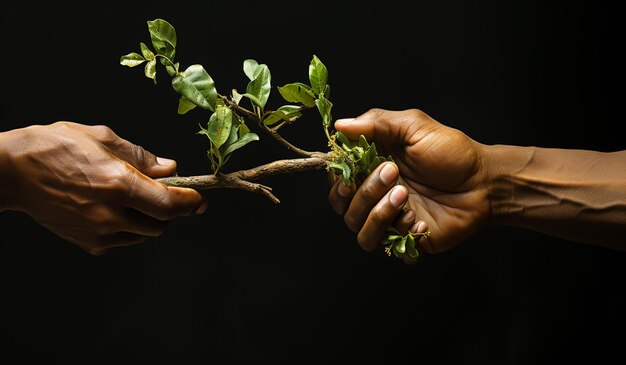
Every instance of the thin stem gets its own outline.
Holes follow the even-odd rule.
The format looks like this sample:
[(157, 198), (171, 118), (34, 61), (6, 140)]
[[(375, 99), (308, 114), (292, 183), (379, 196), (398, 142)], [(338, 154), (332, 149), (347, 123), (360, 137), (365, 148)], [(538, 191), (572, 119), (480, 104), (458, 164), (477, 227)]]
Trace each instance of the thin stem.
[(223, 100), (232, 108), (238, 111), (256, 121), (262, 131), (269, 135), (273, 138), (280, 144), (287, 149), (290, 150), (303, 157), (311, 157), (314, 153), (299, 148), (292, 144), (284, 138), (276, 131), (264, 124), (260, 113), (256, 113), (245, 108), (240, 106), (229, 98), (223, 95), (217, 94)]
[(178, 70), (174, 63), (167, 57), (163, 55), (157, 54), (155, 54), (155, 58), (156, 58), (160, 57), (164, 59), (168, 62), (169, 62), (170, 66), (173, 67), (178, 73)]

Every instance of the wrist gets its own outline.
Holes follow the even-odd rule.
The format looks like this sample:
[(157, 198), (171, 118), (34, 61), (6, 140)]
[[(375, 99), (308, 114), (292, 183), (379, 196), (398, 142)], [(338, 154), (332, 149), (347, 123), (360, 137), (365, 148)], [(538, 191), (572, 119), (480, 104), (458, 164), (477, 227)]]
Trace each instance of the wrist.
[(484, 175), (484, 183), (487, 191), (491, 214), (490, 223), (495, 224), (511, 224), (517, 221), (518, 217), (523, 214), (523, 207), (518, 198), (520, 186), (517, 182), (520, 175), (523, 174), (530, 164), (536, 151), (536, 147), (526, 147), (502, 145), (481, 145)]

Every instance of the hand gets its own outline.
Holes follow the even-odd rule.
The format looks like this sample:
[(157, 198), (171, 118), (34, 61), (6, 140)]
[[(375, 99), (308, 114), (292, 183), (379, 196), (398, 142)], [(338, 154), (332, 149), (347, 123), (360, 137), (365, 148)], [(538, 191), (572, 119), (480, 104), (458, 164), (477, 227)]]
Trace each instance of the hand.
[(3, 133), (0, 154), (0, 161), (9, 161), (2, 164), (2, 190), (11, 194), (4, 194), (4, 208), (25, 212), (50, 231), (95, 255), (104, 253), (107, 249), (139, 243), (150, 237), (155, 237), (163, 234), (167, 220), (202, 212), (207, 208), (200, 194), (196, 190), (168, 187), (150, 178), (169, 176), (177, 170), (175, 161), (156, 157), (142, 148), (119, 137), (106, 126), (88, 126), (67, 122), (58, 122), (47, 126), (33, 126)]
[[(386, 228), (392, 225), (406, 232), (410, 228), (413, 233), (425, 230), (427, 224), (432, 236), (418, 240), (419, 247), (429, 253), (441, 252), (450, 249), (474, 233), (486, 223), (490, 214), (490, 208), (487, 190), (484, 184), (486, 177), (481, 165), (482, 146), (459, 131), (443, 125), (419, 110), (394, 111), (374, 109), (354, 119), (342, 119), (335, 122), (335, 128), (355, 140), (362, 134), (376, 145), (380, 154), (390, 154), (398, 165), (387, 163), (380, 165), (355, 192), (355, 187), (345, 187), (338, 180), (330, 190), (330, 202), (336, 212), (343, 215), (347, 227), (358, 234), (358, 242), (365, 249), (369, 251), (379, 248)], [(412, 216), (409, 210), (414, 212), (415, 224), (406, 218)], [(396, 183), (402, 186), (393, 187)]]

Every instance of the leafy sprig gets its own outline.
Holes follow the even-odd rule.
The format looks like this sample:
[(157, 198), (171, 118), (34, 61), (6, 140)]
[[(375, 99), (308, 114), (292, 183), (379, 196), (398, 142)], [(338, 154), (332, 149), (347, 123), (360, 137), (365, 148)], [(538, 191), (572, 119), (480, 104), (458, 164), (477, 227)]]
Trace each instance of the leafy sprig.
[[(245, 92), (241, 93), (233, 88), (229, 96), (218, 93), (213, 79), (201, 64), (194, 64), (181, 71), (180, 62), (175, 62), (177, 39), (176, 31), (170, 23), (162, 19), (147, 22), (153, 50), (144, 43), (140, 43), (140, 52), (132, 52), (120, 58), (121, 65), (132, 67), (144, 65), (144, 74), (156, 84), (157, 76), (157, 61), (164, 67), (171, 80), (172, 87), (180, 96), (178, 103), (178, 114), (184, 114), (197, 107), (211, 112), (205, 127), (201, 124), (198, 134), (206, 136), (209, 141), (208, 157), (213, 175), (186, 178), (182, 177), (160, 179), (166, 184), (199, 188), (228, 187), (260, 192), (277, 202), (271, 188), (251, 181), (269, 175), (324, 167), (340, 177), (344, 185), (359, 184), (381, 163), (393, 159), (379, 155), (374, 144), (361, 135), (357, 141), (350, 140), (343, 134), (332, 130), (332, 110), (333, 104), (330, 100), (330, 86), (328, 82), (328, 69), (317, 56), (313, 55), (308, 68), (309, 84), (294, 82), (276, 88), (287, 103), (274, 110), (267, 110), (266, 106), (272, 89), (270, 67), (251, 58), (243, 61), (243, 71), (248, 80)], [(259, 140), (259, 136), (248, 128), (249, 121), (255, 122), (260, 130), (273, 138), (285, 147), (306, 158), (277, 161), (254, 169), (227, 174), (221, 173), (233, 153), (251, 142)], [(279, 134), (280, 129), (302, 117), (302, 112), (316, 107), (321, 117), (323, 130), (331, 151), (327, 153), (305, 151), (293, 145)], [(405, 253), (414, 258), (419, 255), (415, 247), (415, 234), (402, 235), (390, 227), (383, 242), (389, 255), (400, 256)], [(241, 105), (244, 98), (249, 101), (250, 109)], [(428, 236), (430, 232), (418, 234)]]

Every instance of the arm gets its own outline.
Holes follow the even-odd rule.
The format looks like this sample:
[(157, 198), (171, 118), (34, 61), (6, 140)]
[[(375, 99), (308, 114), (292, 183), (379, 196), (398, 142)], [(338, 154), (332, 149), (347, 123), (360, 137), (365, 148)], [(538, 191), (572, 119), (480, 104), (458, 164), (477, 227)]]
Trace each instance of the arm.
[[(419, 110), (392, 111), (372, 110), (356, 118), (338, 120), (334, 127), (355, 140), (361, 134), (374, 141), (382, 154), (391, 154), (398, 169), (390, 169), (395, 175), (386, 179), (380, 179), (381, 170), (374, 171), (360, 187), (342, 187), (338, 182), (331, 188), (329, 199), (336, 212), (343, 215), (348, 228), (359, 233), (357, 238), (363, 249), (372, 250), (379, 246), (384, 228), (390, 225), (397, 226), (397, 220), (410, 209), (415, 213), (413, 232), (422, 231), (427, 227), (432, 233), (431, 237), (418, 241), (422, 250), (433, 253), (447, 250), (462, 242), (487, 224), (503, 224), (523, 227), (561, 238), (626, 250), (626, 151), (607, 153), (589, 151), (510, 146), (489, 146), (478, 143), (460, 131), (443, 125)], [(390, 193), (396, 184), (402, 185), (408, 190), (408, 200), (399, 207), (393, 204)], [(423, 228), (417, 230), (420, 222)]]
[(626, 249), (626, 151), (606, 153), (592, 151), (556, 149), (495, 145), (497, 146), (483, 146), (482, 150), (493, 223), (519, 226), (569, 240), (601, 245), (622, 250)]
[(192, 189), (166, 187), (151, 178), (172, 175), (177, 167), (175, 161), (156, 157), (149, 152), (119, 137), (106, 126), (89, 126), (66, 122), (59, 122), (49, 125), (37, 125), (0, 133), (0, 211), (11, 210), (24, 212), (50, 231), (94, 254), (100, 254), (111, 248), (135, 244), (162, 234), (167, 221), (177, 217), (203, 212), (206, 207), (200, 194)]

